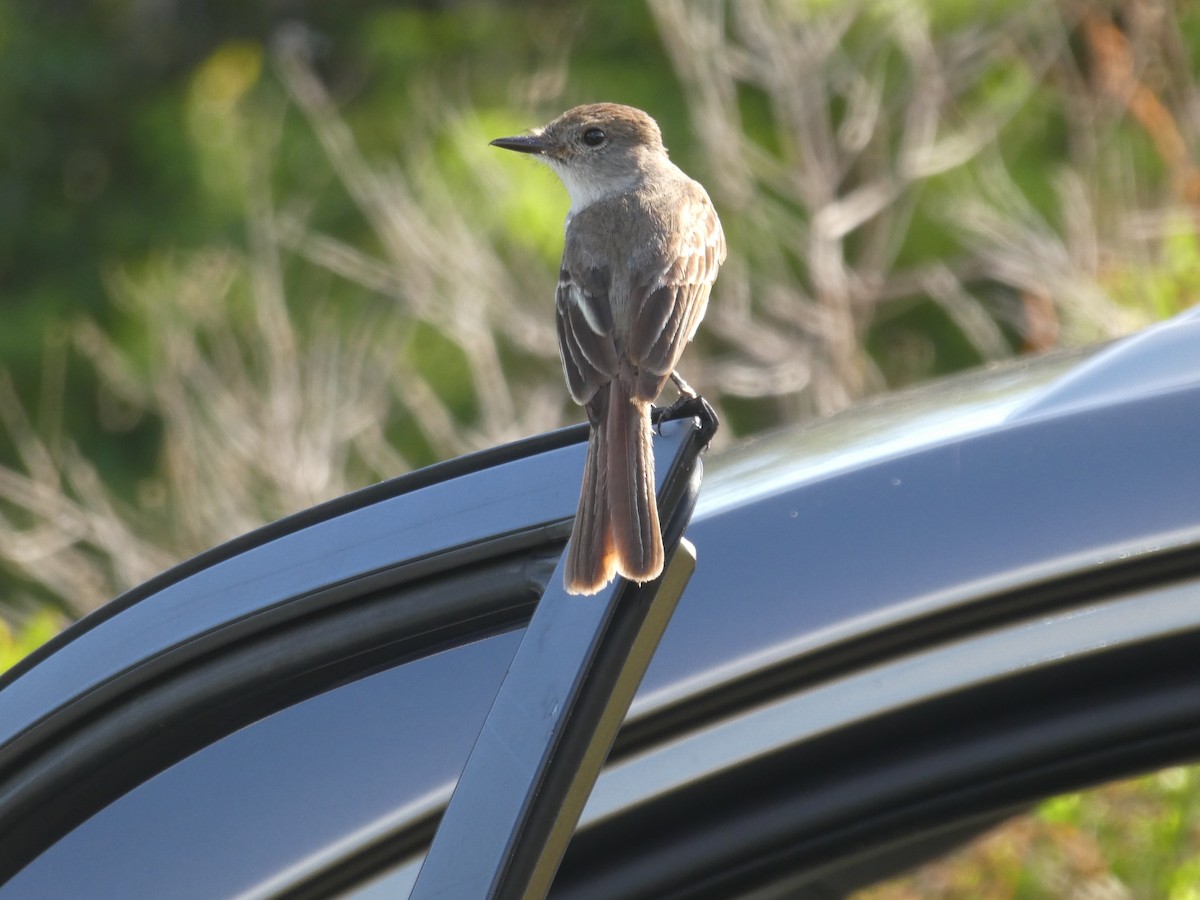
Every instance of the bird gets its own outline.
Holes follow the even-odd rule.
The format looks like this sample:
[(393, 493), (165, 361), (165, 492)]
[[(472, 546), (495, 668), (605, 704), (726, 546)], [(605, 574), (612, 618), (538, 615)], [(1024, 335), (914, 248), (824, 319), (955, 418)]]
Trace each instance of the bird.
[(555, 304), (559, 352), (570, 396), (585, 409), (590, 429), (580, 496), (564, 563), (564, 586), (569, 594), (592, 595), (606, 587), (616, 575), (641, 584), (659, 577), (665, 561), (655, 488), (651, 406), (670, 379), (684, 396), (697, 396), (674, 370), (704, 316), (713, 285), (728, 250), (717, 212), (705, 188), (671, 162), (658, 123), (643, 110), (615, 103), (595, 103), (573, 107), (547, 124), (522, 135), (491, 140), (493, 146), (534, 156), (555, 171), (570, 197)]

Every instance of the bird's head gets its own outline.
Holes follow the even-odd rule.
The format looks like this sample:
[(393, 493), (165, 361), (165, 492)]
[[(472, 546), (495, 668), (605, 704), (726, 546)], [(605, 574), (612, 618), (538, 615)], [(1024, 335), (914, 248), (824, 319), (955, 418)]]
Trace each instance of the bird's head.
[(660, 129), (654, 119), (640, 109), (612, 103), (599, 103), (573, 107), (543, 127), (533, 129), (528, 135), (499, 138), (490, 142), (493, 146), (533, 155), (547, 163), (559, 176), (571, 197), (573, 213), (600, 199), (633, 189), (648, 172), (668, 160)]

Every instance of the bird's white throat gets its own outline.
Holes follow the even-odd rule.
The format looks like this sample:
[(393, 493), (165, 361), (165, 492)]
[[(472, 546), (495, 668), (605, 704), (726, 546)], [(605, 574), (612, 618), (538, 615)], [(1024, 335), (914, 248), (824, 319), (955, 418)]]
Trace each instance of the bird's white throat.
[(595, 203), (629, 191), (636, 187), (643, 174), (636, 170), (618, 175), (608, 172), (600, 172), (592, 168), (565, 163), (547, 157), (546, 161), (559, 177), (568, 193), (571, 203), (568, 215), (568, 219)]

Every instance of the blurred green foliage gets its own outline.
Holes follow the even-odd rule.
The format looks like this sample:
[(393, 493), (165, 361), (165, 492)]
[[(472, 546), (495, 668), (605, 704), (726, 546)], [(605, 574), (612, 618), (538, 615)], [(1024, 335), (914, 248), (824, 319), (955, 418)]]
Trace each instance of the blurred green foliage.
[[(668, 107), (663, 116), (678, 134), (684, 127), (678, 96), (643, 3), (592, 3), (564, 10), (551, 3), (390, 3), (372, 0), (246, 4), (231, 0), (176, 4), (71, 0), (37, 3), (3, 0), (0, 4), (0, 273), (0, 363), (12, 373), (21, 395), (37, 405), (48, 341), (63, 340), (62, 324), (86, 314), (133, 348), (144, 338), (137, 323), (122, 318), (105, 283), (112, 267), (143, 268), (208, 244), (244, 241), (246, 189), (248, 153), (274, 127), (282, 130), (269, 178), (278, 196), (306, 196), (318, 224), (345, 239), (369, 242), (370, 236), (304, 123), (285, 107), (282, 92), (269, 71), (270, 44), (281, 27), (302, 27), (311, 36), (319, 72), (345, 105), (344, 113), (366, 155), (379, 158), (405, 151), (407, 122), (422, 122), (421, 104), (441, 102), (433, 87), (458, 103), (473, 102), (481, 110), (480, 127), (435, 142), (437, 177), (449, 177), (486, 149), (486, 137), (533, 124), (509, 112), (506, 120), (492, 109), (510, 108), (511, 81), (572, 49), (572, 93)], [(74, 364), (69, 371), (63, 427), (128, 488), (153, 463), (157, 436), (153, 421), (139, 421), (133, 431), (114, 434), (99, 420), (91, 373)], [(565, 202), (550, 180), (530, 168), (497, 222), (522, 231), (548, 261), (554, 254)], [(0, 460), (12, 461), (11, 448), (0, 448)], [(453, 147), (471, 151), (457, 159)]]
[(30, 653), (49, 640), (62, 629), (64, 622), (63, 617), (49, 610), (42, 610), (28, 617), (20, 628), (15, 628), (0, 618), (0, 673), (4, 672)]

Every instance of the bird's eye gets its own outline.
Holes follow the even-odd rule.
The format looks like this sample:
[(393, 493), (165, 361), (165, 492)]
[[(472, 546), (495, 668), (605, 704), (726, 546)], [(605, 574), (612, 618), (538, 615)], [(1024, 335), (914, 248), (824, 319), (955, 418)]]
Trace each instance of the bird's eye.
[(602, 129), (593, 127), (588, 129), (583, 136), (583, 140), (588, 146), (597, 147), (605, 141), (606, 135)]

